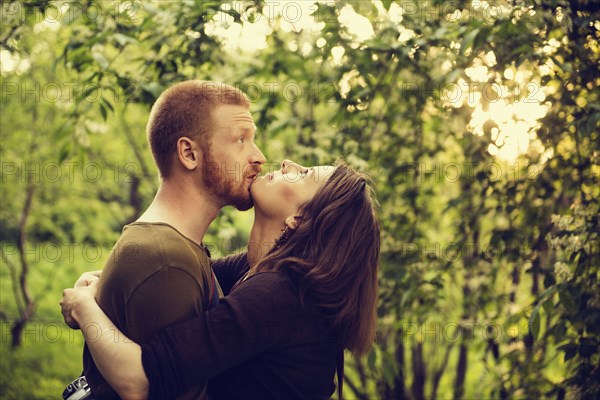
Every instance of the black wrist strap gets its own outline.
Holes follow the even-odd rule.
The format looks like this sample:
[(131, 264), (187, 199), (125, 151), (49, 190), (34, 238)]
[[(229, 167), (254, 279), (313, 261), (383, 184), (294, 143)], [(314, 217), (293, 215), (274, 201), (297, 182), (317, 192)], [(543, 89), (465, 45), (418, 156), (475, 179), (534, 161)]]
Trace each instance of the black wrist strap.
[(343, 400), (343, 390), (344, 368), (344, 354), (343, 349), (338, 352), (337, 357), (337, 372), (338, 390), (339, 400)]

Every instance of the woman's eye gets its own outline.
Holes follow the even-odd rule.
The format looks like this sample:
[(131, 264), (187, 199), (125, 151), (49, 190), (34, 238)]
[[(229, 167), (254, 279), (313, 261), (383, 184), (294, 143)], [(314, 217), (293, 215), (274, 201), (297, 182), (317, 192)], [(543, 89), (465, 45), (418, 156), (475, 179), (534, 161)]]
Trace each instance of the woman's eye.
[(237, 141), (239, 143), (244, 143), (244, 137), (240, 137)]

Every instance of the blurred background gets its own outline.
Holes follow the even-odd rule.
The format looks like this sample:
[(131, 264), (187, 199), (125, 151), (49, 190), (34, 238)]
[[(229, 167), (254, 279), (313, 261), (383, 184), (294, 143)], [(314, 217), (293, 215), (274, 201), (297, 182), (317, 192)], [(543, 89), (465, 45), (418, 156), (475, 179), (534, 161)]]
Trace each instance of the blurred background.
[[(144, 134), (150, 106), (165, 87), (192, 78), (227, 82), (247, 92), (258, 128), (257, 142), (274, 168), (285, 157), (307, 165), (330, 163), (340, 157), (373, 177), (381, 205), (382, 241), (378, 340), (365, 359), (346, 358), (346, 396), (350, 399), (419, 399), (548, 398), (591, 399), (600, 397), (600, 310), (598, 213), (600, 193), (599, 3), (573, 0), (497, 1), (89, 1), (2, 1), (0, 12), (1, 134), (0, 399), (56, 399), (81, 370), (82, 337), (63, 324), (58, 304), (64, 287), (70, 287), (82, 272), (101, 268), (124, 224), (134, 221), (151, 201), (159, 181)], [(215, 257), (242, 250), (253, 216), (225, 208), (204, 239)]]

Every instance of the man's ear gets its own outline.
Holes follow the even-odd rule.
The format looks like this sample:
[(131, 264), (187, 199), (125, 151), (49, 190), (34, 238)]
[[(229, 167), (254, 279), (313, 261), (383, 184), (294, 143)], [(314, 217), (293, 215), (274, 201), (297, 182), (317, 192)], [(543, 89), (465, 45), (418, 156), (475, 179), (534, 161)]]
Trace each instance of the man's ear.
[(191, 171), (196, 169), (199, 165), (201, 161), (201, 152), (199, 147), (196, 142), (189, 138), (185, 136), (178, 139), (177, 144), (177, 156), (178, 160), (184, 168)]
[(298, 215), (295, 215), (288, 217), (285, 222), (286, 225), (291, 229), (296, 229), (298, 225), (301, 220), (301, 217)]

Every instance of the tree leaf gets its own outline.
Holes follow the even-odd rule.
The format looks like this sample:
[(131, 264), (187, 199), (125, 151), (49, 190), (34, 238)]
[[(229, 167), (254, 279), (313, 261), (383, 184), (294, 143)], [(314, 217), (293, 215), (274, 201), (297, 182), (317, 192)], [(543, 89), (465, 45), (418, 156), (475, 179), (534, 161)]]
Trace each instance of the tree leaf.
[(104, 104), (100, 103), (99, 106), (101, 115), (104, 121), (108, 120), (107, 119), (107, 110)]
[(598, 124), (600, 120), (600, 112), (593, 112), (590, 116), (588, 120), (588, 124), (587, 126), (588, 132), (592, 132), (597, 131), (598, 127)]
[(547, 301), (543, 302), (543, 308), (547, 315), (550, 316), (551, 316), (554, 309), (554, 305), (552, 301), (549, 298)]
[(557, 350), (564, 351), (565, 353), (564, 357), (564, 361), (567, 361), (573, 358), (577, 353), (578, 346), (577, 345), (572, 343), (568, 343), (557, 348)]
[(466, 35), (463, 40), (461, 44), (460, 51), (459, 51), (461, 56), (464, 56), (465, 53), (468, 48), (472, 47), (473, 44), (476, 38), (480, 31), (480, 29), (479, 28), (475, 28)]
[(565, 288), (563, 288), (559, 293), (559, 300), (560, 302), (568, 313), (572, 313), (576, 312), (577, 308), (576, 303), (571, 293)]
[(583, 358), (588, 358), (592, 357), (596, 352), (597, 354), (597, 343), (591, 338), (582, 338), (579, 345), (578, 350), (578, 354)]
[(108, 68), (109, 64), (109, 62), (104, 56), (104, 55), (98, 52), (95, 52), (91, 54), (93, 58), (98, 64), (102, 69), (104, 69)]
[(72, 146), (72, 141), (68, 141), (60, 148), (58, 158), (58, 163), (60, 164), (66, 160), (69, 156), (71, 154)]
[(382, 353), (383, 357), (382, 359), (382, 363), (383, 375), (386, 382), (390, 385), (392, 385), (397, 371), (396, 363), (392, 356), (388, 353)]
[(376, 349), (374, 345), (368, 353), (367, 364), (369, 368), (369, 369), (373, 370), (375, 369), (376, 359)]
[(393, 0), (382, 0), (383, 5), (386, 10), (389, 11), (390, 7), (393, 2)]
[(116, 33), (113, 35), (113, 39), (118, 42), (121, 46), (123, 46), (127, 44), (134, 44), (138, 41), (137, 40), (129, 36), (125, 35), (121, 33)]
[(531, 315), (529, 319), (528, 326), (529, 332), (535, 340), (538, 337), (540, 328), (540, 324), (539, 305), (537, 305), (533, 310)]

